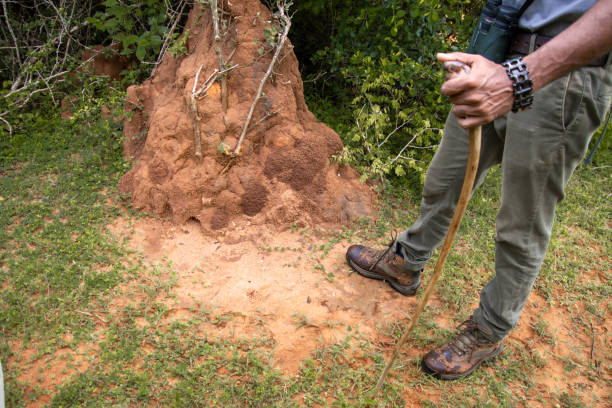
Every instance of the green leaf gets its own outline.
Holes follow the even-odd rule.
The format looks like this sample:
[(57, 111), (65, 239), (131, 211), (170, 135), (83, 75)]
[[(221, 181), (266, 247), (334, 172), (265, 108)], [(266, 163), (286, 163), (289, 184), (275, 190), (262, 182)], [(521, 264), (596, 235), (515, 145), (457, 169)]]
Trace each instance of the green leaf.
[(217, 149), (220, 153), (225, 154), (230, 150), (230, 146), (223, 142), (221, 142), (217, 147)]
[(103, 24), (103, 29), (108, 32), (111, 33), (115, 33), (117, 29), (118, 25), (117, 21), (116, 20), (111, 18), (111, 19), (106, 20)]
[(122, 41), (123, 48), (128, 48), (132, 45), (138, 42), (139, 39), (140, 38), (135, 35), (131, 34), (133, 35), (128, 35), (123, 38)]
[(146, 47), (150, 45), (151, 43), (151, 37), (150, 32), (146, 32), (141, 35), (138, 42), (138, 46), (141, 47)]
[(150, 44), (155, 47), (160, 45), (163, 43), (163, 39), (158, 35), (155, 35), (151, 36)]
[(138, 59), (138, 60), (143, 61), (146, 55), (146, 49), (143, 47), (139, 45), (136, 50), (135, 54)]

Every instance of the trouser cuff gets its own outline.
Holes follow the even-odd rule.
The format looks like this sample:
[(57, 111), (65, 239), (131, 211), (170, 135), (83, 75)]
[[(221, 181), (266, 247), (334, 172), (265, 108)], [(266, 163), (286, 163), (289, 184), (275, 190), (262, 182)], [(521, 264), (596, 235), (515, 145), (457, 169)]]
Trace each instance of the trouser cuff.
[(420, 255), (416, 253), (409, 248), (396, 241), (395, 248), (396, 253), (400, 255), (404, 259), (407, 269), (414, 272), (423, 270), (426, 264), (431, 257), (431, 252), (426, 256)]
[(508, 333), (501, 331), (489, 322), (485, 317), (483, 312), (481, 308), (477, 308), (473, 314), (473, 318), (480, 327), (482, 327), (492, 334), (482, 332), (485, 337), (489, 340), (493, 342), (497, 342), (502, 340), (506, 337)]

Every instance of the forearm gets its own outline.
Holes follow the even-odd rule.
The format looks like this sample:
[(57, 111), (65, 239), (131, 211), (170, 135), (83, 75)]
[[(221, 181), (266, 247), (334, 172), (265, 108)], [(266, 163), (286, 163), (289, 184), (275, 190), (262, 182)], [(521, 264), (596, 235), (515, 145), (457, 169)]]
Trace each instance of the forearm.
[(535, 91), (549, 83), (567, 73), (587, 64), (595, 58), (606, 53), (612, 49), (612, 0), (599, 0), (596, 4), (571, 26), (534, 52), (523, 58), (528, 67)]

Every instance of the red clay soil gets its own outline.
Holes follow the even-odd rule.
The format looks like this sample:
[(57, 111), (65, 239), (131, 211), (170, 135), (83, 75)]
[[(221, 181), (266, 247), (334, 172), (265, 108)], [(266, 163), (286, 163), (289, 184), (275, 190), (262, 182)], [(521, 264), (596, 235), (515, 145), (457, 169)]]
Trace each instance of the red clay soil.
[(202, 158), (196, 157), (194, 143), (194, 120), (189, 106), (196, 73), (202, 66), (198, 89), (218, 66), (211, 13), (208, 7), (193, 7), (186, 27), (188, 56), (174, 58), (168, 53), (153, 76), (142, 85), (129, 88), (124, 133), (124, 151), (136, 164), (120, 181), (120, 192), (128, 193), (136, 209), (170, 218), (179, 225), (192, 218), (198, 220), (205, 231), (230, 229), (240, 224), (286, 226), (294, 222), (304, 225), (319, 223), (341, 223), (372, 214), (374, 196), (368, 187), (359, 182), (357, 173), (348, 167), (330, 163), (330, 157), (343, 149), (340, 137), (332, 130), (317, 120), (305, 104), (297, 59), (288, 40), (258, 103), (238, 159), (223, 153), (219, 146), (227, 146), (232, 152), (237, 143), (258, 87), (271, 62), (273, 50), (269, 48), (260, 56), (262, 44), (266, 44), (264, 30), (276, 21), (269, 10), (256, 0), (223, 3), (226, 19), (230, 27), (223, 42), (222, 53), (228, 64), (239, 67), (227, 72), (228, 106), (225, 112), (222, 105), (220, 82), (215, 82), (203, 98), (197, 100)]

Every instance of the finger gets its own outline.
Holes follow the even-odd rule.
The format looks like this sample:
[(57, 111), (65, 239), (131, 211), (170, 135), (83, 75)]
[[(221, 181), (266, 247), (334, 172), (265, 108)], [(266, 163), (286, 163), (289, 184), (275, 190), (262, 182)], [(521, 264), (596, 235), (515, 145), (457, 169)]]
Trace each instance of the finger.
[(452, 111), (461, 117), (488, 117), (489, 115), (485, 105), (480, 103), (471, 105), (461, 104), (453, 105)]
[(469, 75), (458, 75), (457, 77), (449, 79), (443, 84), (441, 88), (441, 92), (443, 95), (450, 96), (454, 95), (474, 89), (476, 86), (474, 79)]
[(480, 117), (468, 117), (464, 118), (457, 118), (457, 120), (460, 126), (465, 129), (468, 130), (477, 126), (481, 126), (485, 125), (491, 121), (489, 121)]
[(457, 105), (466, 105), (475, 106), (480, 105), (483, 98), (483, 96), (475, 92), (463, 92), (450, 96), (450, 100), (452, 104)]
[[(458, 74), (460, 75), (455, 75), (445, 81), (441, 89), (441, 93), (447, 96), (455, 95), (468, 90), (476, 88), (474, 77), (469, 74)], [(475, 60), (475, 55), (463, 53), (451, 53), (445, 54), (440, 52), (437, 56), (439, 61), (444, 62), (458, 61), (470, 67), (472, 66)]]
[(452, 109), (452, 113), (456, 116), (458, 122), (462, 127), (467, 129), (475, 126), (482, 125), (489, 123), (493, 120), (493, 117), (483, 114), (481, 110), (477, 108), (471, 106), (461, 105), (454, 105)]
[(467, 116), (461, 113), (457, 113), (454, 108), (452, 111), (456, 118), (456, 119), (460, 126), (464, 128), (464, 129), (468, 129), (473, 126), (473, 122), (475, 122), (478, 118)]
[(468, 110), (466, 106), (464, 105), (453, 105), (451, 110), (454, 115), (459, 119), (463, 119), (467, 117), (468, 117)]
[(477, 58), (474, 54), (465, 53), (459, 52), (453, 52), (451, 53), (438, 53), (436, 56), (439, 62), (459, 61), (471, 67), (473, 63)]

